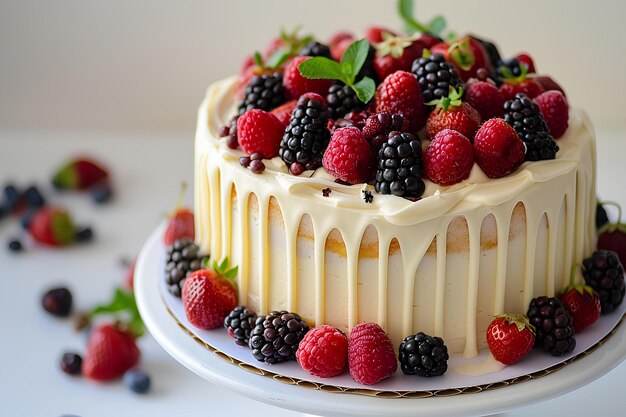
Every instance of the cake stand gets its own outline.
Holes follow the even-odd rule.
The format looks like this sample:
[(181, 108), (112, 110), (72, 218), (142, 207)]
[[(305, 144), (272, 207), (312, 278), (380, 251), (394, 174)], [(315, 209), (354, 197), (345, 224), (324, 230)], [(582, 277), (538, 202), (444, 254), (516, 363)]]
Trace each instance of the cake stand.
[(135, 294), (139, 310), (147, 328), (159, 344), (173, 357), (183, 365), (206, 380), (242, 395), (271, 405), (300, 412), (321, 415), (346, 416), (475, 416), (492, 414), (550, 399), (574, 390), (595, 380), (620, 364), (626, 357), (626, 325), (620, 325), (604, 343), (590, 354), (540, 378), (530, 378), (522, 383), (495, 385), (489, 389), (469, 390), (462, 394), (444, 391), (427, 398), (402, 398), (390, 399), (383, 396), (362, 396), (330, 389), (320, 389), (312, 384), (295, 384), (281, 383), (276, 376), (270, 377), (249, 372), (243, 364), (238, 366), (214, 353), (207, 350), (205, 346), (189, 335), (172, 316), (164, 304), (159, 283), (162, 276), (162, 265), (157, 260), (162, 258), (163, 251), (162, 236), (165, 225), (161, 224), (151, 235), (140, 252), (135, 271)]

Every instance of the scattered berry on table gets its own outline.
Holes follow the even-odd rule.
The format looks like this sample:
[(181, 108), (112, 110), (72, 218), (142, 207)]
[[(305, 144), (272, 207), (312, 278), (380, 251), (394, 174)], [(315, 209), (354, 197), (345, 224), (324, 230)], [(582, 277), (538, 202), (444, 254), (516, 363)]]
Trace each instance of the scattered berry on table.
[(4, 196), (4, 200), (9, 212), (15, 210), (19, 203), (21, 199), (21, 195), (17, 188), (14, 184), (6, 184), (3, 191)]
[(472, 142), (476, 132), (481, 124), (481, 116), (478, 111), (466, 102), (460, 101), (464, 91), (457, 91), (452, 89), (447, 97), (440, 99), (433, 110), (427, 118), (426, 127), (426, 136), (431, 139), (439, 132), (445, 129), (451, 129), (460, 133)]
[(383, 144), (378, 154), (378, 162), (375, 186), (376, 192), (380, 194), (392, 194), (397, 196), (410, 197), (420, 197), (423, 193), (425, 189), (425, 185), (422, 179), (423, 168), (421, 143), (416, 137), (408, 133), (400, 133), (396, 134), (392, 133), (386, 143)]
[(443, 340), (439, 337), (432, 337), (422, 332), (408, 336), (401, 342), (399, 349), (399, 357), (400, 367), (403, 373), (407, 375), (415, 375), (425, 377), (430, 377), (443, 375), (447, 371), (448, 367), (447, 362), (449, 358), (448, 350)]
[(396, 372), (397, 366), (397, 361), (392, 342), (386, 333), (378, 324), (372, 323), (362, 323), (357, 325), (351, 330), (348, 343), (348, 364), (351, 377), (357, 382), (366, 385), (371, 385), (391, 376)]
[(477, 132), (474, 139), (474, 157), (476, 162), (485, 174), (490, 178), (499, 178), (507, 175), (514, 171), (523, 163), (525, 155), (525, 147), (516, 130), (502, 119), (496, 118), (485, 121)]
[(310, 330), (305, 334), (296, 352), (296, 357), (299, 364), (309, 374), (324, 378), (334, 377), (343, 373), (347, 365), (348, 357), (348, 340), (344, 333), (337, 329), (329, 325), (323, 325)]
[(103, 324), (93, 330), (89, 337), (86, 352), (83, 359), (82, 373), (86, 378), (99, 381), (105, 381), (114, 379), (120, 377), (128, 370), (137, 365), (140, 357), (140, 352), (136, 345), (134, 337), (130, 334), (110, 324)]
[(357, 113), (363, 110), (367, 107), (367, 103), (363, 103), (357, 96), (354, 90), (341, 82), (335, 82), (329, 89), (328, 93), (326, 96), (330, 113), (330, 118), (335, 119), (343, 118), (346, 114), (353, 112)]
[(374, 198), (371, 191), (366, 190), (362, 190), (363, 196), (364, 201), (367, 203), (372, 203)]
[(535, 346), (540, 348), (554, 356), (560, 356), (572, 352), (577, 344), (574, 336), (573, 321), (571, 316), (563, 306), (558, 298), (552, 297), (541, 296), (531, 300), (527, 314), (530, 324), (534, 326), (536, 334), (535, 339)]
[(573, 321), (573, 327), (576, 334), (597, 321), (601, 314), (601, 305), (600, 298), (597, 292), (587, 285), (576, 285), (567, 288), (565, 292), (558, 297), (562, 304), (572, 317)]
[(38, 210), (37, 208), (29, 208), (22, 216), (20, 220), (21, 225), (24, 230), (28, 230), (30, 222), (32, 219), (34, 215)]
[(327, 58), (332, 59), (330, 48), (328, 46), (316, 41), (311, 41), (302, 48), (299, 53), (300, 56), (305, 56), (314, 57), (318, 56)]
[(408, 131), (416, 131), (420, 129), (424, 126), (426, 119), (425, 107), (424, 106), (425, 98), (415, 77), (410, 72), (402, 71), (396, 71), (385, 78), (381, 84), (377, 87), (374, 99), (374, 107), (375, 113), (386, 112), (392, 114), (400, 114), (406, 120)]
[(278, 153), (281, 141), (284, 131), (284, 127), (280, 121), (274, 114), (258, 109), (253, 109), (245, 112), (238, 118), (237, 125), (237, 134), (239, 145), (244, 152), (250, 155), (256, 153), (260, 153), (264, 158), (269, 159), (279, 154)]
[(586, 284), (595, 290), (598, 294), (600, 298), (602, 314), (608, 314), (612, 312), (622, 303), (625, 293), (626, 288), (624, 280), (624, 269), (616, 252), (604, 250), (597, 250), (590, 257), (583, 260), (583, 274)]
[(333, 81), (325, 79), (311, 79), (303, 77), (298, 69), (298, 65), (312, 57), (297, 57), (292, 59), (285, 69), (283, 76), (283, 84), (289, 98), (293, 99), (297, 99), (306, 93), (315, 93), (321, 95), (325, 95)]
[(283, 78), (281, 73), (274, 73), (272, 74), (256, 75), (251, 78), (245, 90), (243, 99), (239, 105), (238, 112), (239, 116), (252, 109), (257, 109), (269, 111), (279, 106), (285, 102), (285, 93), (283, 85)]
[(569, 113), (569, 107), (566, 99), (564, 95), (558, 91), (548, 91), (541, 94), (534, 99), (538, 104), (541, 112), (548, 128), (548, 132), (556, 139), (560, 138), (564, 134), (568, 127)]
[(435, 54), (428, 57), (422, 57), (415, 61), (412, 66), (412, 71), (417, 78), (423, 97), (425, 103), (448, 96), (451, 86), (457, 90), (464, 86), (455, 67), (451, 63), (447, 62), (442, 54)]
[(297, 314), (285, 311), (274, 311), (267, 315), (258, 317), (249, 340), (249, 346), (252, 350), (252, 354), (256, 360), (272, 364), (294, 359), (299, 345), (304, 336), (309, 330), (307, 323)]
[(123, 377), (123, 381), (126, 386), (132, 391), (138, 394), (143, 394), (147, 393), (150, 389), (151, 383), (151, 379), (149, 375), (145, 372), (140, 370), (134, 369), (130, 369), (124, 373)]
[(496, 360), (506, 365), (510, 365), (520, 360), (528, 354), (532, 349), (535, 343), (535, 329), (529, 322), (527, 317), (521, 314), (503, 314), (497, 316), (489, 325), (486, 332), (486, 339), (491, 353)]
[(9, 240), (8, 247), (9, 251), (13, 252), (15, 253), (20, 252), (23, 250), (23, 246), (20, 240), (14, 239), (10, 241)]
[(91, 187), (99, 183), (108, 178), (109, 174), (105, 168), (97, 162), (89, 158), (78, 158), (68, 162), (57, 171), (52, 180), (54, 186), (58, 188), (67, 189), (74, 189), (83, 190)]
[(248, 347), (250, 335), (255, 325), (257, 317), (256, 313), (244, 306), (238, 306), (228, 314), (224, 320), (224, 325), (230, 337), (234, 338), (237, 345)]
[(75, 238), (75, 226), (68, 212), (60, 208), (49, 206), (45, 206), (36, 211), (29, 222), (28, 230), (31, 235), (37, 242), (53, 246), (64, 246), (72, 243)]
[(478, 82), (469, 83), (466, 87), (464, 97), (467, 102), (479, 112), (483, 120), (487, 120), (496, 117), (502, 117), (503, 115), (504, 98), (498, 88), (491, 82), (478, 81)]
[(93, 232), (92, 228), (88, 227), (83, 228), (79, 229), (76, 232), (76, 238), (75, 238), (77, 242), (87, 242), (92, 240), (93, 238)]
[(94, 202), (98, 204), (102, 204), (110, 201), (113, 196), (113, 191), (111, 185), (108, 183), (104, 183), (95, 186), (89, 191), (92, 198)]
[(372, 177), (375, 160), (370, 146), (362, 132), (357, 127), (347, 127), (335, 130), (327, 147), (323, 155), (322, 163), (327, 172), (335, 177), (352, 184), (363, 183)]
[(201, 254), (199, 247), (190, 239), (185, 238), (174, 241), (174, 243), (166, 248), (166, 254), (165, 277), (169, 292), (176, 297), (180, 297), (184, 279), (193, 272), (202, 268), (204, 261), (209, 257)]
[(436, 134), (428, 147), (424, 156), (424, 170), (425, 176), (433, 182), (440, 185), (447, 186), (455, 184), (468, 178), (474, 163), (474, 152), (472, 144), (468, 138), (458, 131), (449, 129), (443, 129)]
[(45, 206), (45, 200), (43, 196), (39, 190), (36, 186), (32, 185), (33, 186), (28, 187), (24, 193), (24, 197), (29, 208), (39, 208)]
[(333, 191), (329, 188), (325, 188), (321, 190), (322, 192), (323, 197), (329, 197), (331, 192)]
[(72, 304), (73, 300), (72, 293), (64, 287), (49, 289), (42, 297), (42, 306), (50, 314), (60, 317), (65, 317), (69, 316), (72, 309)]
[(79, 354), (75, 353), (68, 353), (63, 354), (60, 365), (62, 371), (70, 375), (77, 375), (81, 374), (82, 366), (82, 358)]

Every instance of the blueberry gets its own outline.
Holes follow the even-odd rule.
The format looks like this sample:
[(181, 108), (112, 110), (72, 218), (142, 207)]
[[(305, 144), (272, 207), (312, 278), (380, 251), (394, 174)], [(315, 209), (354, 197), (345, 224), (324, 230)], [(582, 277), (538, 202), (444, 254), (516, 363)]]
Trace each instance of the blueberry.
[(8, 245), (8, 249), (12, 252), (21, 252), (23, 248), (23, 247), (20, 241), (18, 240), (11, 240)]
[(87, 228), (80, 229), (76, 231), (75, 236), (77, 241), (80, 242), (85, 242), (90, 241), (93, 237), (93, 232), (91, 228), (89, 227), (85, 227)]
[(67, 317), (70, 313), (72, 305), (72, 294), (67, 288), (61, 287), (52, 289), (46, 292), (42, 298), (42, 307), (51, 314), (60, 317)]
[(140, 370), (131, 369), (124, 374), (123, 379), (126, 386), (132, 391), (136, 393), (143, 394), (148, 392), (150, 388), (151, 383), (150, 376), (146, 373)]
[(34, 208), (39, 208), (45, 205), (45, 200), (37, 187), (33, 185), (28, 188), (24, 193), (25, 200), (28, 206)]
[(4, 195), (7, 207), (9, 210), (13, 210), (18, 204), (20, 199), (20, 194), (17, 189), (13, 184), (7, 184), (4, 189)]
[(69, 353), (64, 353), (62, 357), (60, 366), (62, 371), (68, 374), (73, 375), (77, 375), (81, 373), (82, 365), (82, 357), (76, 353), (72, 353), (68, 352)]
[(92, 198), (96, 203), (101, 204), (107, 202), (112, 196), (112, 191), (111, 187), (107, 184), (103, 185), (96, 186), (91, 189), (90, 193)]

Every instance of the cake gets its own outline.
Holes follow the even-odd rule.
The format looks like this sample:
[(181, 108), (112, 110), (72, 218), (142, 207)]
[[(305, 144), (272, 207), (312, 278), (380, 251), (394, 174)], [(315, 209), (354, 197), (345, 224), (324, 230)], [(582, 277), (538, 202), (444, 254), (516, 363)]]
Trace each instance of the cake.
[[(264, 170), (257, 174), (239, 161), (249, 155), (240, 147), (230, 148), (223, 126), (229, 126), (241, 107), (241, 75), (211, 84), (199, 109), (195, 145), (195, 214), (196, 242), (215, 259), (227, 258), (239, 268), (236, 279), (239, 302), (261, 315), (282, 310), (296, 312), (312, 327), (327, 323), (347, 333), (360, 322), (374, 322), (383, 327), (397, 348), (404, 337), (420, 331), (443, 338), (450, 352), (472, 357), (486, 345), (485, 332), (494, 315), (506, 312), (525, 313), (532, 298), (541, 295), (554, 296), (568, 284), (571, 266), (579, 263), (595, 248), (595, 140), (590, 122), (584, 111), (569, 108), (569, 125), (558, 141), (556, 157), (538, 161), (526, 160), (511, 172), (498, 178), (489, 178), (478, 163), (473, 163), (465, 178), (451, 185), (436, 184), (423, 172), (424, 191), (417, 199), (382, 193), (373, 180), (352, 184), (337, 180), (324, 166), (310, 167), (297, 175), (279, 154), (263, 159)], [(429, 142), (424, 133), (425, 116), (413, 134), (420, 139), (425, 150)], [(461, 75), (464, 82), (485, 77), (479, 70)], [(524, 74), (531, 69), (520, 56), (517, 64)], [(529, 78), (530, 82), (540, 86), (539, 92), (556, 89)], [(484, 43), (485, 60), (490, 60), (488, 43)], [(520, 85), (503, 81), (514, 90)], [(425, 105), (424, 113), (434, 111)], [(378, 110), (370, 104), (371, 114)]]

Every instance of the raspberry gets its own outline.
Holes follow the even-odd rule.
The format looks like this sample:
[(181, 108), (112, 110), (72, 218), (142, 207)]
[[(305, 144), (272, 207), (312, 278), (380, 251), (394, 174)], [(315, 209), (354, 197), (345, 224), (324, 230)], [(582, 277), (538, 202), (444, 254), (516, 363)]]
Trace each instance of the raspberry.
[(366, 385), (371, 385), (391, 376), (396, 372), (397, 366), (397, 362), (393, 346), (391, 341), (383, 329), (378, 325), (374, 323), (360, 323), (351, 330), (348, 346), (348, 358), (349, 370), (352, 377), (356, 382)]
[(477, 110), (473, 108), (470, 104), (464, 102), (459, 106), (454, 106), (450, 105), (447, 109), (439, 107), (432, 111), (427, 120), (426, 127), (426, 133), (429, 138), (434, 138), (437, 133), (445, 129), (451, 129), (460, 133), (471, 141), (473, 140), (474, 136), (480, 125), (481, 121), (481, 117)]
[(378, 87), (375, 94), (375, 113), (385, 112), (401, 114), (407, 122), (409, 131), (416, 131), (422, 128), (425, 122), (425, 109), (421, 89), (416, 79), (411, 73), (403, 71), (397, 71), (387, 77)]
[(284, 131), (284, 126), (274, 114), (257, 109), (253, 109), (244, 113), (237, 121), (237, 135), (240, 147), (246, 154), (260, 153), (264, 159), (270, 159), (278, 154), (280, 144)]
[(558, 91), (547, 91), (536, 97), (535, 100), (538, 104), (541, 112), (547, 125), (549, 133), (556, 139), (560, 138), (564, 134), (568, 127), (568, 119), (569, 117), (568, 104), (563, 94)]
[(291, 100), (274, 109), (270, 112), (278, 118), (285, 128), (289, 125), (291, 114), (295, 108), (297, 104), (297, 100)]
[(342, 373), (346, 367), (347, 363), (348, 341), (347, 337), (339, 330), (329, 325), (323, 325), (309, 331), (300, 343), (296, 355), (297, 360), (301, 367), (308, 373), (322, 378), (326, 378), (336, 376)]
[(471, 143), (466, 136), (454, 130), (444, 129), (437, 133), (432, 141), (429, 145), (426, 151), (424, 161), (424, 169), (427, 176), (431, 181), (444, 186), (452, 185), (468, 178), (474, 162), (473, 152), (473, 148)]
[(286, 66), (283, 76), (283, 83), (289, 97), (295, 100), (305, 93), (310, 92), (316, 93), (325, 96), (328, 91), (332, 81), (323, 79), (310, 79), (303, 77), (298, 69), (298, 65), (311, 57), (296, 57)]
[(366, 182), (372, 175), (373, 167), (374, 163), (373, 158), (373, 154), (369, 145), (362, 132), (357, 127), (347, 127), (335, 130), (323, 156), (322, 163), (327, 172), (340, 179), (349, 183), (353, 184)]
[(477, 132), (474, 139), (474, 156), (477, 163), (489, 178), (500, 178), (514, 171), (521, 165), (524, 160), (525, 153), (524, 144), (515, 130), (507, 123), (502, 119), (494, 118), (485, 122)]
[(478, 111), (484, 120), (496, 117), (503, 117), (503, 112), (504, 98), (499, 90), (494, 84), (487, 82), (479, 81), (467, 85), (464, 98), (468, 103)]
[(525, 94), (532, 99), (536, 97), (541, 94), (544, 90), (542, 86), (537, 82), (533, 79), (527, 79), (517, 84), (510, 84), (506, 82), (500, 86), (500, 91), (505, 100), (510, 100), (514, 98), (516, 94)]

